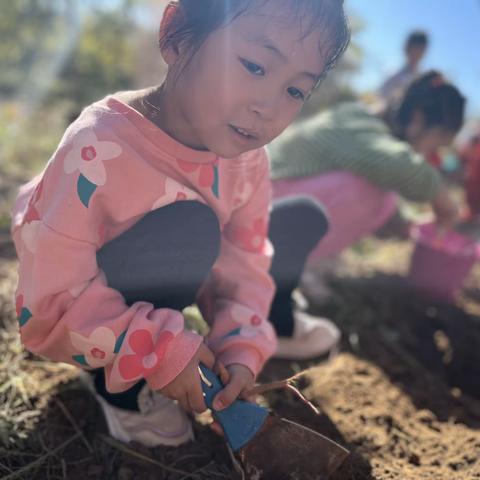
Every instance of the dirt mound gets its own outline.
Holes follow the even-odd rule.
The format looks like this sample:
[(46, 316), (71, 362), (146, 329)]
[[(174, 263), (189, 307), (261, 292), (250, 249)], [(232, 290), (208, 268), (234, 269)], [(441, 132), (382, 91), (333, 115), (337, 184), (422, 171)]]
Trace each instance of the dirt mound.
[(322, 431), (351, 449), (355, 452), (331, 480), (400, 479), (404, 480), (443, 479), (447, 480), (480, 478), (480, 432), (456, 422), (453, 418), (442, 423), (432, 411), (418, 408), (404, 391), (393, 383), (381, 369), (350, 354), (342, 354), (329, 365), (312, 368), (307, 375), (310, 384), (305, 393), (320, 406), (324, 415), (317, 419), (312, 418), (309, 412), (299, 405), (297, 409), (291, 407), (282, 413)]
[[(321, 410), (321, 415), (315, 417), (309, 408), (289, 393), (270, 392), (264, 400), (280, 415), (311, 427), (350, 449), (352, 454), (331, 480), (480, 480), (480, 271), (473, 275), (464, 294), (455, 305), (441, 305), (417, 296), (405, 285), (404, 275), (409, 246), (378, 242), (367, 251), (349, 252), (331, 283), (334, 294), (322, 307), (313, 301), (309, 311), (331, 317), (343, 332), (342, 353), (329, 362), (316, 361), (303, 363), (271, 361), (261, 377), (265, 381), (282, 378), (306, 369), (300, 388)], [(11, 258), (0, 262), (0, 319), (8, 328), (2, 330), (0, 382), (0, 477), (10, 479), (37, 479), (60, 478), (89, 480), (106, 479), (238, 479), (222, 439), (201, 423), (195, 424), (196, 441), (178, 449), (160, 448), (149, 450), (137, 445), (123, 445), (108, 438), (101, 413), (94, 399), (79, 383), (72, 369), (38, 359), (22, 350), (17, 335), (11, 328), (15, 310), (12, 301), (15, 282), (15, 263)]]

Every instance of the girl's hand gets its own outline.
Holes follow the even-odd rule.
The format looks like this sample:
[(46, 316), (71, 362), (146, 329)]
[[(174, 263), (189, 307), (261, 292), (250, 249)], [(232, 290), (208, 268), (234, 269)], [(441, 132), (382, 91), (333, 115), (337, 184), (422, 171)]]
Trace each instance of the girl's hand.
[(460, 218), (460, 211), (456, 203), (447, 189), (442, 188), (432, 202), (432, 206), (436, 219), (436, 221), (440, 229), (446, 231), (452, 229), (458, 222)]
[(247, 394), (254, 384), (254, 376), (250, 369), (243, 365), (239, 364), (232, 364), (225, 368), (220, 362), (217, 362), (214, 369), (215, 373), (220, 376), (220, 378), (226, 387), (217, 394), (213, 402), (213, 408), (216, 410), (223, 410), (229, 406), (239, 397), (247, 399)]
[(199, 347), (196, 353), (181, 373), (172, 381), (159, 392), (172, 399), (177, 400), (182, 407), (187, 411), (191, 411), (199, 413), (203, 412), (207, 409), (204, 399), (198, 367), (200, 362), (212, 370), (215, 362), (214, 354), (203, 342)]

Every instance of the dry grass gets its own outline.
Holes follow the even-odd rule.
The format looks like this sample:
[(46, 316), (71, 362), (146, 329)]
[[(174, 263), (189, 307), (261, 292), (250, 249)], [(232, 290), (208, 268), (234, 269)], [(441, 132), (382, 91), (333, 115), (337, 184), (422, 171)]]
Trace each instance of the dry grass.
[[(28, 451), (27, 447), (36, 431), (41, 415), (52, 396), (58, 391), (59, 386), (75, 378), (76, 373), (73, 367), (45, 361), (34, 357), (23, 349), (18, 335), (13, 302), (16, 279), (16, 261), (12, 259), (0, 261), (0, 318), (2, 323), (0, 349), (0, 473), (7, 479), (31, 477), (31, 473), (60, 452), (77, 438), (73, 437), (54, 448), (45, 445), (44, 451)], [(42, 444), (39, 437), (38, 443)]]

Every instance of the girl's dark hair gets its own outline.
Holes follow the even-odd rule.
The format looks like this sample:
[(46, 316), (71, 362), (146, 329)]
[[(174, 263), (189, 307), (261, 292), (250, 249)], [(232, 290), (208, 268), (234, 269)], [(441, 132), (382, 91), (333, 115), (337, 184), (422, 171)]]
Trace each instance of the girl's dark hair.
[[(160, 48), (185, 46), (190, 58), (207, 38), (210, 33), (245, 13), (252, 7), (265, 4), (269, 1), (279, 2), (280, 0), (171, 0), (170, 4), (178, 6), (173, 17), (161, 34), (159, 42)], [(309, 23), (305, 35), (320, 27), (326, 36), (320, 47), (326, 58), (326, 65), (324, 73), (331, 69), (347, 48), (350, 38), (350, 32), (343, 8), (343, 0), (281, 0), (287, 6), (293, 11), (289, 18), (301, 20), (303, 26), (306, 19)]]
[(426, 128), (437, 127), (442, 127), (451, 132), (455, 133), (459, 131), (463, 124), (464, 119), (465, 99), (457, 88), (453, 85), (447, 82), (439, 72), (435, 71), (429, 71), (413, 82), (408, 89), (392, 116), (394, 132), (403, 139), (406, 128), (410, 123), (415, 112), (419, 111), (423, 115)]

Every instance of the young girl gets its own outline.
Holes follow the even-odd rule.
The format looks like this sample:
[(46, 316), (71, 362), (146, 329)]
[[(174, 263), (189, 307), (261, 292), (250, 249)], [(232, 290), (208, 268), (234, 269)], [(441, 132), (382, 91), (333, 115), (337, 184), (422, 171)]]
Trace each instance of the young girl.
[[(454, 224), (458, 216), (458, 210), (437, 170), (424, 160), (440, 147), (450, 144), (463, 122), (465, 100), (456, 87), (446, 82), (438, 72), (428, 72), (412, 83), (394, 113), (386, 120), (367, 111), (365, 107), (355, 103), (343, 104), (324, 112), (293, 127), (269, 147), (272, 163), (273, 188), (274, 198), (284, 198), (302, 193), (316, 199), (325, 206), (329, 219), (329, 232), (310, 254), (310, 261), (334, 256), (383, 225), (396, 212), (398, 195), (415, 202), (430, 202), (438, 222), (447, 228)], [(288, 343), (288, 351), (292, 356), (301, 351), (307, 356), (316, 350), (310, 336), (304, 336)], [(285, 326), (276, 325), (277, 330), (286, 331), (291, 328), (292, 320)], [(321, 291), (321, 280), (313, 278), (314, 288)], [(280, 300), (276, 297), (274, 305)]]
[[(349, 39), (341, 0), (179, 0), (168, 5), (160, 29), (160, 52), (169, 69), (162, 85), (144, 90), (114, 94), (88, 107), (68, 129), (44, 171), (21, 189), (14, 211), (12, 231), (20, 262), (16, 302), (22, 339), (29, 351), (92, 371), (95, 387), (112, 434), (123, 441), (136, 440), (148, 445), (179, 445), (192, 437), (192, 431), (183, 411), (205, 411), (198, 368), (199, 362), (219, 372), (226, 387), (216, 397), (214, 407), (222, 410), (251, 387), (256, 375), (276, 348), (275, 332), (267, 319), (275, 286), (269, 274), (272, 249), (267, 237), (270, 197), (268, 160), (262, 147), (282, 132), (294, 118), (320, 79), (342, 53)], [(282, 205), (276, 216), (288, 210), (287, 217), (319, 225), (304, 243), (306, 249), (314, 245), (326, 229), (325, 216), (313, 203)], [(212, 329), (207, 340), (184, 328), (182, 309), (197, 300)]]
[(438, 221), (446, 226), (451, 225), (458, 212), (438, 171), (423, 159), (440, 147), (449, 145), (463, 124), (465, 99), (456, 87), (445, 81), (438, 72), (427, 72), (412, 84), (395, 110), (386, 120), (369, 112), (362, 105), (355, 103), (342, 104), (297, 125), (268, 147), (271, 156), (274, 197), (280, 197), (301, 192), (312, 196), (325, 205), (330, 218), (330, 228), (326, 237), (313, 253), (312, 257), (325, 257), (337, 253), (378, 228), (392, 215), (396, 207), (395, 193), (411, 201), (431, 203)]

